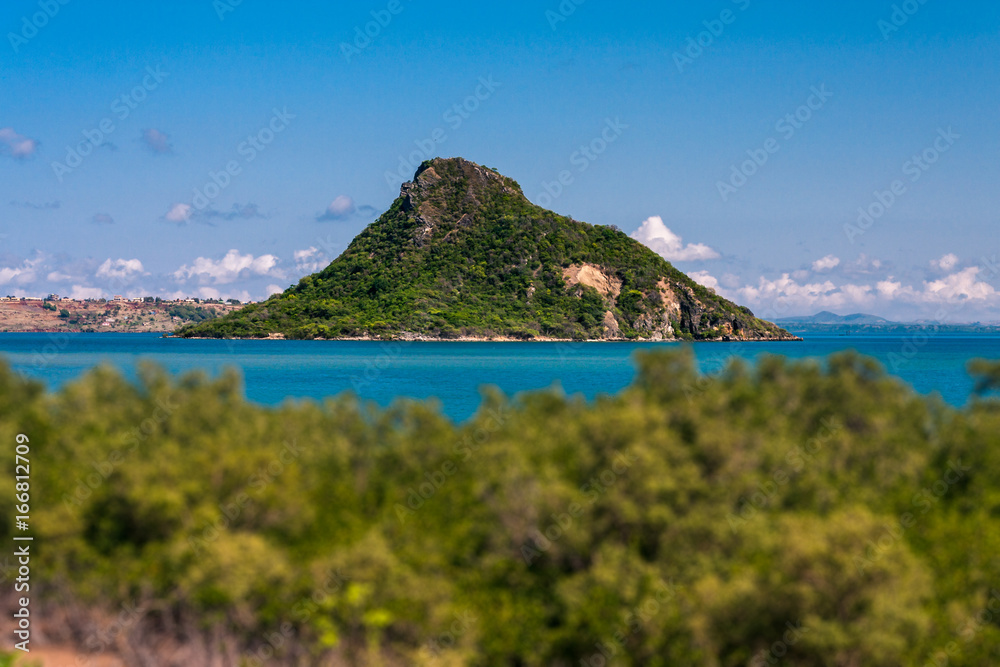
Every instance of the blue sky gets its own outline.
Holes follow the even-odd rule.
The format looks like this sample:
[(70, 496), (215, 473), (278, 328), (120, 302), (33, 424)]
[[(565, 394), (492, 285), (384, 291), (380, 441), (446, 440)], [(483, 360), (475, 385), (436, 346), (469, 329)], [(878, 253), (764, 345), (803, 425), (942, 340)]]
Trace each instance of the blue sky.
[(9, 0), (0, 10), (0, 290), (20, 295), (185, 295), (260, 299), (328, 263), (398, 195), (399, 185), (425, 156), (462, 156), (518, 179), (530, 199), (576, 219), (620, 226), (708, 286), (770, 318), (829, 310), (944, 321), (1000, 320), (1000, 250), (996, 232), (1000, 137), (1000, 8), (995, 3), (893, 2), (792, 3), (749, 0), (622, 5), (598, 1), (463, 3), (407, 0), (282, 5), (255, 0), (182, 0), (165, 4), (71, 0)]

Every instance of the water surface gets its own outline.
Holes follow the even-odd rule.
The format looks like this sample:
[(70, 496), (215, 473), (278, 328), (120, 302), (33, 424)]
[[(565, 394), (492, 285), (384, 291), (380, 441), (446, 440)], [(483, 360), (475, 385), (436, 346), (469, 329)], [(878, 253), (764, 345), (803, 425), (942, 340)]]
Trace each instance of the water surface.
[[(0, 353), (14, 368), (55, 388), (102, 362), (112, 364), (133, 378), (138, 360), (153, 359), (174, 374), (199, 368), (214, 374), (231, 365), (243, 373), (248, 399), (263, 404), (277, 404), (289, 397), (322, 399), (349, 390), (385, 406), (397, 397), (438, 398), (446, 415), (462, 421), (473, 413), (480, 401), (479, 386), (494, 384), (509, 394), (559, 385), (569, 394), (581, 393), (590, 400), (600, 393), (614, 393), (631, 383), (636, 371), (632, 356), (639, 349), (676, 347), (679, 343), (389, 343), (346, 341), (234, 341), (173, 339), (154, 334), (79, 334), (1, 333)], [(966, 402), (973, 385), (965, 370), (966, 361), (975, 357), (1000, 358), (1000, 335), (934, 334), (923, 335), (805, 335), (805, 342), (763, 343), (692, 343), (701, 371), (717, 372), (732, 355), (751, 360), (762, 354), (779, 354), (794, 358), (822, 358), (839, 350), (853, 349), (874, 357), (920, 393), (939, 392), (946, 401), (959, 406)]]

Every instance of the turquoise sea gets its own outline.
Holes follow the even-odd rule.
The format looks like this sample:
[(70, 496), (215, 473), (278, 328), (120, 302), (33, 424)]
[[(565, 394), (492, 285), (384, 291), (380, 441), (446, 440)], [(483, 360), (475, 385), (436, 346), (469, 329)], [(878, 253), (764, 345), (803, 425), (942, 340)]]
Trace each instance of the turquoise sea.
[[(132, 378), (139, 359), (155, 360), (174, 374), (201, 368), (213, 374), (230, 365), (239, 368), (243, 375), (248, 399), (264, 404), (277, 404), (290, 397), (318, 399), (350, 390), (383, 406), (399, 397), (438, 398), (445, 413), (458, 422), (472, 416), (480, 400), (479, 386), (495, 384), (508, 394), (560, 385), (567, 394), (579, 393), (590, 399), (601, 393), (615, 393), (630, 383), (636, 371), (632, 356), (636, 350), (680, 345), (672, 343), (455, 343), (426, 342), (400, 343), (337, 341), (229, 341), (168, 339), (155, 334), (82, 334), (0, 333), (0, 353), (14, 369), (56, 388), (100, 363), (111, 363)], [(967, 401), (973, 384), (965, 372), (965, 362), (974, 357), (1000, 358), (1000, 335), (961, 335), (928, 332), (924, 335), (807, 335), (804, 342), (774, 343), (700, 343), (692, 345), (703, 373), (717, 373), (733, 355), (751, 360), (762, 354), (822, 358), (834, 352), (852, 348), (873, 357), (921, 393), (938, 392), (948, 402), (959, 407)]]

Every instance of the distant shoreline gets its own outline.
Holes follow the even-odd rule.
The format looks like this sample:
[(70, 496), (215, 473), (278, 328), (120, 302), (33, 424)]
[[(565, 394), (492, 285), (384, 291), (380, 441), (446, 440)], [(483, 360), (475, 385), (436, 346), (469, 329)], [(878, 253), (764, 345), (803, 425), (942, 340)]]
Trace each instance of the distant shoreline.
[(438, 338), (431, 337), (409, 338), (340, 337), (334, 338), (294, 339), (271, 337), (260, 338), (248, 337), (213, 338), (209, 337), (186, 337), (174, 335), (168, 332), (150, 331), (116, 331), (112, 330), (90, 331), (70, 331), (62, 329), (50, 330), (24, 330), (14, 331), (0, 330), (0, 334), (47, 334), (100, 335), (114, 334), (145, 335), (159, 334), (159, 337), (177, 340), (228, 340), (251, 341), (277, 341), (288, 342), (299, 341), (322, 342), (397, 342), (404, 343), (419, 342), (442, 343), (686, 343), (756, 343), (779, 342), (803, 342), (803, 337), (772, 339), (734, 339), (730, 340), (716, 339), (691, 340), (677, 339), (588, 339), (584, 340), (552, 338), (515, 339), (511, 338)]
[(348, 337), (301, 339), (288, 339), (284, 337), (270, 336), (265, 338), (243, 337), (218, 338), (204, 337), (187, 337), (168, 335), (167, 338), (191, 340), (238, 340), (261, 341), (291, 341), (334, 342), (338, 341), (359, 342), (395, 342), (402, 343), (421, 342), (444, 343), (636, 343), (666, 343), (703, 342), (733, 343), (768, 342), (801, 342), (805, 339), (799, 337), (767, 339), (762, 338), (725, 340), (721, 339), (686, 340), (674, 338), (670, 339), (589, 339), (583, 340), (541, 337), (528, 339), (517, 339), (506, 337), (491, 338), (477, 337), (442, 338), (438, 337), (404, 337), (388, 338), (366, 337)]
[(222, 316), (243, 308), (246, 304), (222, 302), (218, 300), (157, 300), (154, 296), (140, 299), (77, 300), (51, 295), (47, 299), (0, 297), (0, 332), (23, 333), (172, 333), (180, 326)]

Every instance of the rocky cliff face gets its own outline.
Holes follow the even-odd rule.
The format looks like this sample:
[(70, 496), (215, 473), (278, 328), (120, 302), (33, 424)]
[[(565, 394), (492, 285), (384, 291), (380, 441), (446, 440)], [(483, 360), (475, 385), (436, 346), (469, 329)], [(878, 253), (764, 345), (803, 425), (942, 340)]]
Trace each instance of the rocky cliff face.
[[(713, 317), (711, 304), (706, 305), (689, 285), (662, 278), (656, 285), (657, 291), (650, 300), (652, 305), (637, 317), (631, 326), (652, 340), (675, 340), (675, 322), (681, 332), (691, 332), (694, 337), (703, 338), (708, 324), (713, 322), (717, 340), (794, 340), (795, 336), (761, 336), (757, 329), (759, 321), (748, 311), (732, 313), (728, 318)], [(611, 340), (624, 339), (615, 312), (621, 292), (622, 281), (613, 275), (606, 275), (602, 267), (586, 264), (572, 265), (564, 270), (564, 277), (569, 287), (579, 285), (592, 287), (604, 297), (609, 307), (603, 318), (604, 338)]]
[(793, 340), (791, 335), (692, 281), (648, 248), (615, 229), (576, 221), (531, 204), (515, 181), (491, 169), (460, 158), (438, 159), (423, 163), (388, 211), (362, 232), (330, 266), (263, 304), (249, 306), (235, 316), (182, 331), (182, 335), (263, 337), (279, 333), (291, 338), (398, 337), (529, 339), (686, 340)]

